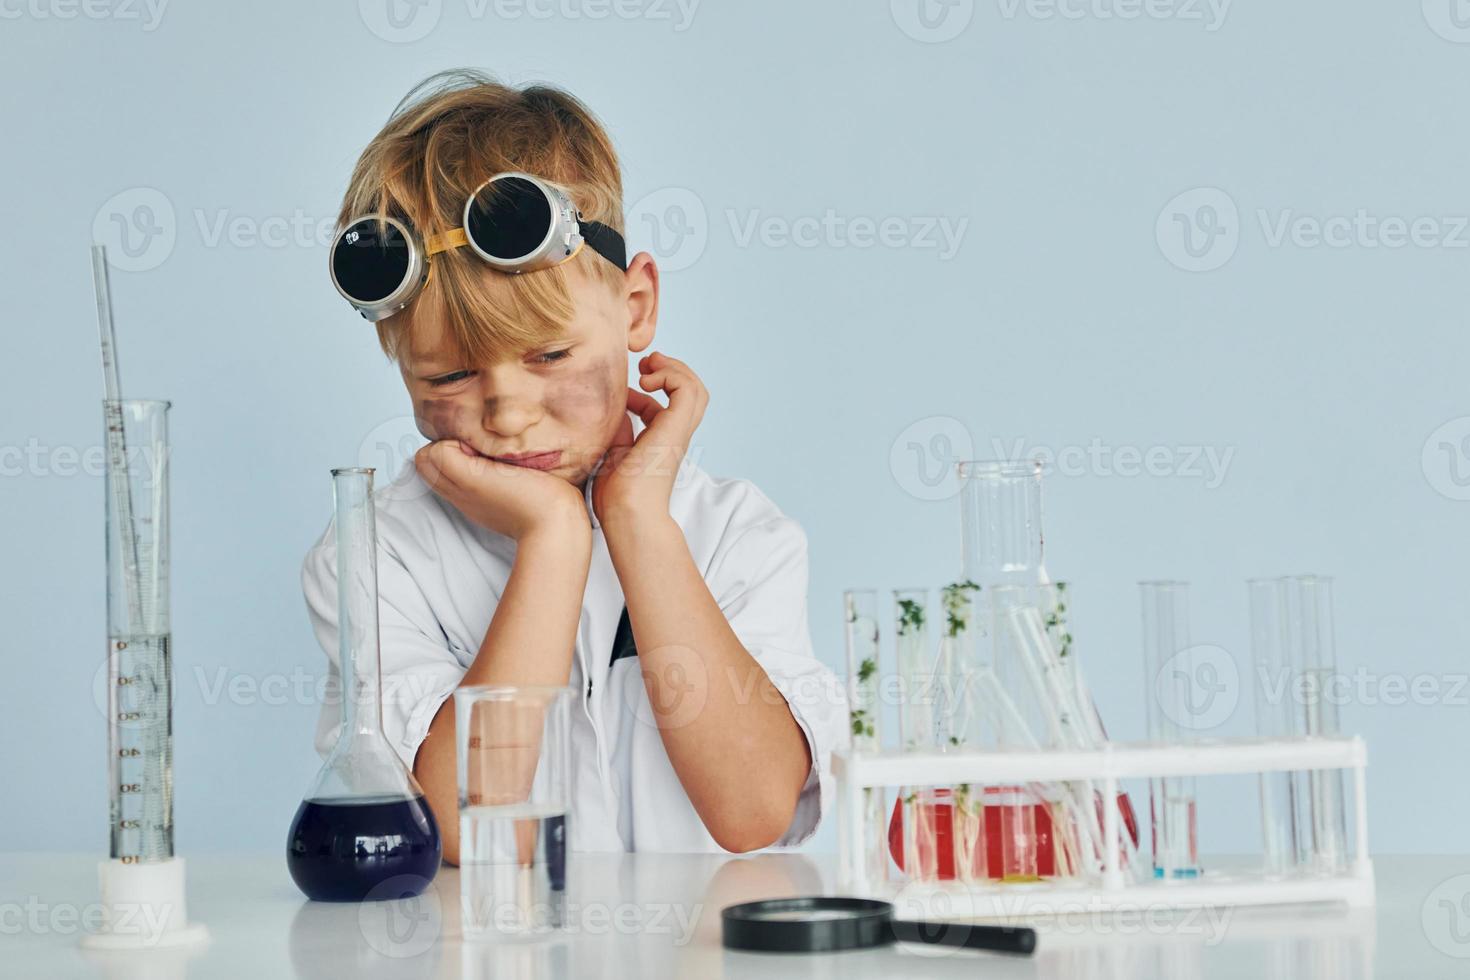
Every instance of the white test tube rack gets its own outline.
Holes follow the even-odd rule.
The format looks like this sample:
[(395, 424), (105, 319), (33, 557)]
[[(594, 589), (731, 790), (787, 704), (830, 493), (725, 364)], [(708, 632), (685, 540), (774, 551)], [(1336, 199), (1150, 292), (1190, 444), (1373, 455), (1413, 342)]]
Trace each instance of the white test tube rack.
[[(1081, 909), (1093, 911), (1326, 903), (1362, 908), (1374, 905), (1374, 876), (1367, 848), (1366, 745), (1360, 737), (1246, 738), (1203, 741), (1188, 744), (1110, 743), (1093, 750), (984, 751), (833, 753), (836, 785), (841, 893), (891, 900), (901, 891), (904, 901), (926, 904), (925, 914), (946, 918), (1008, 918), (1065, 914)], [(1196, 878), (1132, 880), (1119, 864), (1121, 824), (1118, 805), (1103, 806), (1104, 867), (1100, 875), (1044, 879), (1038, 882), (872, 881), (867, 873), (864, 850), (877, 844), (865, 839), (864, 789), (970, 784), (991, 786), (1090, 780), (1106, 802), (1117, 800), (1120, 780), (1333, 769), (1349, 772), (1355, 818), (1353, 850), (1341, 872), (1302, 871), (1273, 875), (1259, 871), (1208, 870)], [(1144, 813), (1139, 811), (1140, 861), (1149, 860)]]

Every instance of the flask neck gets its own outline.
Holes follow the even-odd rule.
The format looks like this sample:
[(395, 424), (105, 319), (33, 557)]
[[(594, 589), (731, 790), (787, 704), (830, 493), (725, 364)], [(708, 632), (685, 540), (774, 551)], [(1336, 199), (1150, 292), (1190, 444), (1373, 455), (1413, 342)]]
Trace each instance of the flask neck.
[(334, 471), (336, 550), (338, 591), (339, 663), (342, 685), (342, 733), (381, 733), (382, 723), (375, 518), (372, 494), (373, 470), (349, 469)]

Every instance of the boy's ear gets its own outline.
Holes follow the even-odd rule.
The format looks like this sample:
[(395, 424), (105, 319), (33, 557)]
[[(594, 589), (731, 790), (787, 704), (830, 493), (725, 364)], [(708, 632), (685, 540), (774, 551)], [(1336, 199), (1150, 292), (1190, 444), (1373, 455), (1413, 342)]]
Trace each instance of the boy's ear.
[(639, 352), (650, 346), (656, 331), (659, 295), (659, 273), (653, 257), (648, 252), (639, 252), (633, 259), (625, 273), (625, 288), (628, 318), (628, 349), (632, 352)]

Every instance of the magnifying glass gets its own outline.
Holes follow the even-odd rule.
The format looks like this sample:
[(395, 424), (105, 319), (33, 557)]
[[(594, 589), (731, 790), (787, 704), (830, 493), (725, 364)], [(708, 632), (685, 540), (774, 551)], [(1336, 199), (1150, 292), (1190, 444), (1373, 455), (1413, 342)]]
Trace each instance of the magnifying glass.
[(1035, 950), (1036, 936), (1032, 928), (973, 924), (959, 921), (919, 921), (895, 919), (893, 904), (881, 900), (826, 896), (757, 901), (729, 906), (722, 910), (723, 946), (731, 949), (788, 952), (826, 952), (877, 947), (899, 941), (1028, 955)]

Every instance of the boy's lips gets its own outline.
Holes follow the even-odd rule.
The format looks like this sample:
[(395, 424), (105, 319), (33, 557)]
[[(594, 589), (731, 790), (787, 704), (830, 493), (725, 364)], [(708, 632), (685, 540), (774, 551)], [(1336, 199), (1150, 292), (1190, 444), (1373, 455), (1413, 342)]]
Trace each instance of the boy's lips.
[(554, 469), (560, 462), (562, 455), (561, 451), (549, 451), (551, 452), (531, 453), (489, 457), (497, 461), (513, 465), (542, 470)]

